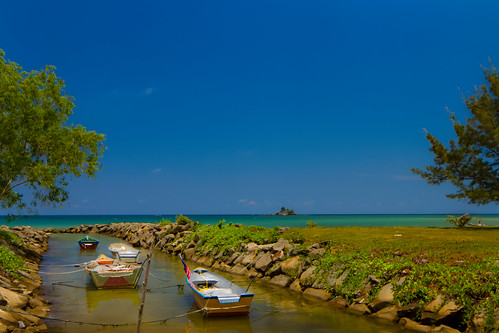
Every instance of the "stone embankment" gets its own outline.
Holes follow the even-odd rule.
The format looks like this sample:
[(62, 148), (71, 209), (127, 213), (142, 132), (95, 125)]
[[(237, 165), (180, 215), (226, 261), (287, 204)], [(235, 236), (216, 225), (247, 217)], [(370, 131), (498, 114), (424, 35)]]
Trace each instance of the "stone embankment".
[[(14, 234), (21, 239), (24, 245), (20, 246), (15, 246), (0, 238), (0, 246), (6, 248), (23, 258), (27, 265), (28, 271), (18, 271), (17, 277), (5, 271), (0, 266), (0, 332), (37, 332), (46, 331), (47, 327), (39, 316), (46, 316), (49, 310), (49, 305), (47, 301), (42, 298), (40, 289), (42, 281), (39, 275), (37, 274), (42, 257), (42, 253), (47, 250), (48, 236), (44, 231), (29, 227), (21, 227), (9, 228), (3, 225), (1, 229), (10, 233)], [(28, 315), (26, 313), (37, 315), (38, 316)]]
[(409, 330), (423, 332), (484, 332), (484, 318), (481, 314), (472, 319), (472, 327), (462, 327), (463, 312), (461, 307), (452, 300), (447, 300), (442, 296), (426, 305), (418, 316), (421, 307), (417, 303), (404, 306), (394, 302), (393, 284), (389, 283), (383, 286), (372, 300), (368, 301), (368, 290), (371, 285), (379, 282), (375, 276), (370, 276), (369, 281), (365, 281), (366, 290), (361, 291), (359, 298), (349, 302), (344, 298), (333, 295), (336, 287), (341, 286), (348, 274), (332, 268), (326, 286), (313, 277), (316, 270), (313, 259), (325, 253), (324, 244), (314, 244), (306, 249), (283, 239), (271, 244), (258, 245), (254, 243), (242, 243), (236, 248), (232, 248), (226, 253), (215, 253), (209, 250), (202, 252), (198, 246), (200, 240), (191, 229), (195, 224), (182, 225), (175, 223), (164, 225), (144, 223), (114, 223), (107, 225), (80, 226), (62, 230), (46, 229), (47, 232), (84, 233), (97, 233), (106, 234), (120, 238), (137, 247), (148, 248), (152, 245), (164, 252), (176, 255), (181, 254), (187, 259), (205, 267), (250, 277), (259, 276), (261, 280), (283, 287), (289, 288), (308, 297), (324, 302), (328, 306), (345, 309), (350, 312), (398, 324)]

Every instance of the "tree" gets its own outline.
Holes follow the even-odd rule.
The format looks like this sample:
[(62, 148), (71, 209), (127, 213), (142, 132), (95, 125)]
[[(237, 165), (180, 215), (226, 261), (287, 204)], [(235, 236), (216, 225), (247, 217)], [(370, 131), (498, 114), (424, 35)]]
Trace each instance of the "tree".
[[(65, 83), (54, 74), (55, 67), (49, 66), (39, 71), (25, 72), (18, 64), (5, 60), (5, 53), (0, 49), (0, 207), (6, 209), (14, 208), (19, 212), (35, 213), (38, 204), (43, 203), (55, 206), (60, 204), (68, 199), (68, 193), (66, 189), (68, 176), (73, 177), (87, 176), (92, 179), (101, 167), (99, 161), (105, 149), (103, 144), (104, 136), (93, 131), (87, 131), (85, 127), (69, 123), (68, 119), (73, 113), (73, 98), (64, 92)], [(19, 190), (26, 187), (33, 197), (27, 200)]]
[(429, 184), (439, 185), (447, 181), (454, 185), (457, 189), (457, 193), (447, 194), (449, 198), (464, 200), (472, 204), (499, 203), (499, 80), (497, 69), (493, 66), (489, 69), (484, 67), (484, 75), (489, 85), (485, 84), (475, 89), (476, 93), (468, 98), (463, 99), (472, 116), (466, 119), (465, 125), (458, 122), (454, 113), (449, 114), (458, 140), (450, 140), (448, 149), (436, 138), (426, 131), (426, 137), (431, 145), (430, 150), (434, 155), (434, 165), (424, 167), (425, 171), (416, 168), (410, 169), (416, 174), (426, 179)]

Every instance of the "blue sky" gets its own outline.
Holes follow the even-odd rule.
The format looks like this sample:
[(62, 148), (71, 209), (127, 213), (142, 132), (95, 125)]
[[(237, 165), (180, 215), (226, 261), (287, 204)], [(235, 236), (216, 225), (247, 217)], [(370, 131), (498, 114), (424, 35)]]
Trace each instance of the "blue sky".
[(444, 197), (454, 189), (449, 186), (431, 186), (409, 172), (409, 167), (422, 167), (433, 162), (423, 128), (445, 142), (454, 137), (446, 106), (462, 120), (468, 115), (462, 98), (473, 93), (475, 85), (484, 83), (481, 66), (489, 66), (489, 58), (499, 63), (499, 46), (497, 42), (499, 2), (495, 1), (91, 1), (32, 1), (4, 1), (0, 15), (0, 46), (7, 58), (30, 70), (53, 64), (66, 84), (66, 92), (75, 97), (73, 122), (106, 135), (107, 148), (97, 180), (75, 179), (71, 182), (69, 203), (61, 209), (40, 209), (41, 214), (248, 214), (273, 213), (284, 205), (300, 213), (499, 213), (498, 205), (473, 206)]

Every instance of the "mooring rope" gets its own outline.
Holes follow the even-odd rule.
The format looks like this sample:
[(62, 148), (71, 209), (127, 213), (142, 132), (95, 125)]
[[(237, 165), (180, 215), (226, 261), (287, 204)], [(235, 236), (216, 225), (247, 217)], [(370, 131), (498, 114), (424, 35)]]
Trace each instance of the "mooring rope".
[(75, 267), (79, 267), (79, 266), (88, 264), (90, 262), (85, 262), (83, 263), (73, 264), (57, 265), (52, 265), (54, 264), (47, 265), (41, 264), (38, 266), (43, 267), (68, 267), (72, 266)]
[[(136, 323), (102, 323), (72, 320), (58, 318), (40, 315), (30, 313), (7, 308), (3, 306), (0, 306), (1, 310), (20, 314), (25, 315), (33, 316), (45, 320), (49, 320), (58, 321), (66, 323), (72, 323), (82, 325), (89, 325), (107, 327), (119, 327), (136, 325)], [(196, 313), (204, 311), (225, 310), (238, 308), (247, 307), (247, 305), (242, 305), (238, 306), (219, 308), (202, 308), (197, 310), (191, 311), (173, 316), (161, 319), (142, 322), (142, 324), (165, 323), (170, 320), (171, 320), (187, 316)]]
[(85, 269), (79, 269), (74, 271), (64, 272), (46, 272), (36, 271), (28, 269), (26, 270), (28, 271), (39, 274), (50, 275), (55, 275), (70, 274), (78, 272), (85, 271)]

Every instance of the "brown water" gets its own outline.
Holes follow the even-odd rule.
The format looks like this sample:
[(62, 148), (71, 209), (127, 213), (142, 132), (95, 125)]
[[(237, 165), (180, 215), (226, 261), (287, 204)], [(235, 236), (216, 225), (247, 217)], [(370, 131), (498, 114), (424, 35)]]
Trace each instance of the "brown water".
[[(299, 293), (257, 281), (253, 282), (249, 290), (255, 294), (250, 314), (246, 316), (215, 318), (205, 318), (198, 312), (188, 314), (196, 310), (193, 297), (188, 287), (177, 287), (185, 284), (185, 275), (180, 260), (175, 256), (159, 252), (154, 252), (147, 289), (141, 333), (170, 332), (234, 333), (269, 332), (335, 332), (342, 333), (365, 332), (398, 333), (404, 331), (394, 325), (379, 323), (369, 318), (353, 315), (304, 298)], [(96, 251), (80, 251), (77, 242), (84, 235), (72, 234), (52, 234), (49, 241), (49, 250), (44, 255), (40, 273), (43, 279), (42, 289), (45, 293), (44, 297), (52, 303), (50, 317), (72, 321), (85, 322), (85, 324), (69, 323), (53, 320), (45, 320), (50, 332), (107, 332), (111, 333), (126, 332), (135, 332), (143, 280), (136, 289), (97, 290), (93, 285), (88, 274), (73, 264), (82, 263), (95, 258), (101, 253), (109, 255), (107, 248), (110, 243), (121, 242), (119, 239), (100, 235), (96, 236), (100, 243)], [(216, 272), (237, 284), (246, 288), (250, 282), (249, 278)], [(191, 269), (196, 267), (195, 263), (187, 262)], [(104, 326), (100, 324), (112, 324), (120, 326)]]

